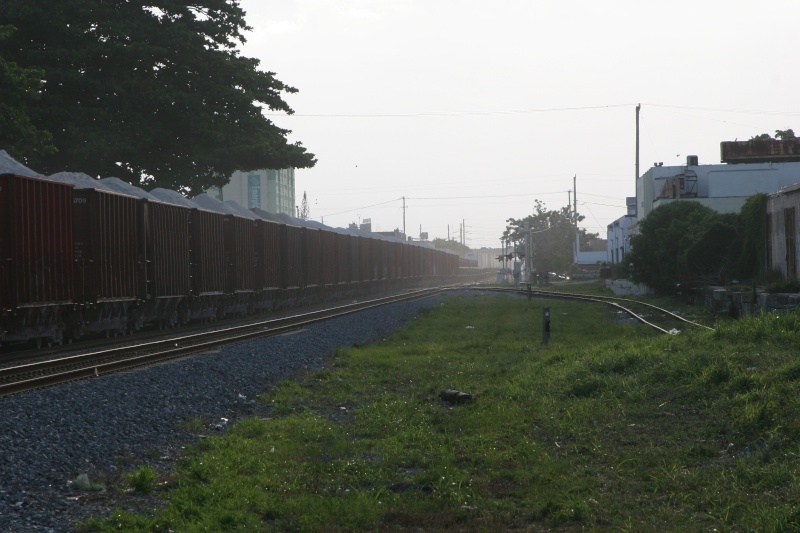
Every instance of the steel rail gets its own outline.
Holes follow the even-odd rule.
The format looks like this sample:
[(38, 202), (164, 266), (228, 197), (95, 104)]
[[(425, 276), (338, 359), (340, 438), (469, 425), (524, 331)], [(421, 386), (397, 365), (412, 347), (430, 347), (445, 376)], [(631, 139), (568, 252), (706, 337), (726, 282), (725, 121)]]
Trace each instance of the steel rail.
[(403, 294), (369, 300), (273, 319), (204, 332), (82, 354), (24, 364), (0, 369), (0, 397), (51, 385), (99, 376), (178, 358), (214, 347), (258, 337), (274, 336), (302, 328), (311, 324), (344, 316), (390, 304), (426, 298), (442, 292), (447, 288), (431, 288), (418, 290)]
[[(547, 291), (533, 290), (530, 294), (538, 298), (570, 299), (573, 300), (585, 301), (610, 305), (619, 309), (638, 321), (663, 333), (670, 335), (675, 335), (673, 331), (664, 329), (657, 325), (652, 323), (637, 313), (616, 302), (630, 302), (650, 308), (685, 323), (698, 327), (713, 331), (713, 328), (698, 323), (687, 319), (675, 313), (648, 303), (630, 299), (622, 298), (569, 293), (564, 293), (552, 291)], [(503, 292), (523, 295), (527, 295), (528, 291), (524, 289), (500, 288), (483, 288), (480, 290), (489, 290), (493, 292)]]

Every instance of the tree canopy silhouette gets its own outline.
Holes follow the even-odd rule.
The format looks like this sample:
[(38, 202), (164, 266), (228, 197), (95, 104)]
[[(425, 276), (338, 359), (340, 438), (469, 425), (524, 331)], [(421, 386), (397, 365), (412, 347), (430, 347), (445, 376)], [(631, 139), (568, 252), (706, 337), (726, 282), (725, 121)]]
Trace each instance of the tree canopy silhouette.
[(225, 184), (233, 171), (265, 168), (310, 167), (316, 160), (301, 144), (287, 141), (290, 131), (276, 126), (263, 111), (293, 112), (282, 97), (297, 90), (278, 80), (274, 73), (259, 70), (259, 60), (241, 56), (237, 47), (244, 42), (245, 14), (236, 0), (196, 0), (192, 2), (157, 0), (138, 2), (83, 0), (3, 0), (0, 10), (0, 24), (16, 28), (10, 37), (0, 40), (0, 58), (26, 73), (41, 72), (41, 88), (36, 105), (14, 106), (27, 117), (33, 130), (50, 133), (55, 151), (47, 151), (34, 139), (4, 139), (13, 156), (42, 172), (79, 171), (93, 175), (118, 177), (132, 183), (195, 192), (211, 186)]

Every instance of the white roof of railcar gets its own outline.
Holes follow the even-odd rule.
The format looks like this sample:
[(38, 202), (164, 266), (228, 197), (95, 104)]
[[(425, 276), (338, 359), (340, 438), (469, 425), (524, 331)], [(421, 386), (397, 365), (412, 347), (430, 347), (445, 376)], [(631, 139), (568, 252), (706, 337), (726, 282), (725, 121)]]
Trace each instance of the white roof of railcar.
[(15, 174), (25, 176), (44, 178), (45, 176), (36, 172), (15, 160), (4, 150), (0, 150), (0, 174)]
[(46, 179), (74, 185), (75, 189), (94, 189), (109, 192), (118, 192), (110, 188), (99, 180), (85, 173), (67, 172), (61, 172), (49, 175)]

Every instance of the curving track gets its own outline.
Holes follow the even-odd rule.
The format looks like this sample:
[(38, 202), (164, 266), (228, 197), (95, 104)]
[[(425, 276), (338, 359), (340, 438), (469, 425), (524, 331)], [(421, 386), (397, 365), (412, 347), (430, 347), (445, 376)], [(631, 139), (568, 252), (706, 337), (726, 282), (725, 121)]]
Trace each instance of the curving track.
[[(530, 290), (530, 296), (537, 298), (575, 300), (603, 304), (615, 308), (639, 322), (665, 334), (672, 335), (678, 334), (679, 330), (675, 326), (668, 329), (656, 323), (671, 322), (676, 325), (688, 325), (713, 331), (713, 328), (690, 320), (670, 311), (645, 302), (624, 298), (588, 295), (550, 291)], [(524, 289), (508, 288), (494, 288), (488, 289), (484, 288), (480, 290), (489, 290), (495, 292), (529, 295), (528, 291)], [(639, 308), (635, 312), (634, 308)]]

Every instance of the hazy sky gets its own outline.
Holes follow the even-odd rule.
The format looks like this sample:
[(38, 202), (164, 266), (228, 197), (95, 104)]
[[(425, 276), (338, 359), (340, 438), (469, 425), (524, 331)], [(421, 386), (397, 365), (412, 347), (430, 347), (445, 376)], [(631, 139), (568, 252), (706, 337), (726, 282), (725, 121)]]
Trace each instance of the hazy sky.
[(640, 157), (642, 174), (656, 161), (669, 165), (684, 164), (687, 155), (698, 155), (700, 163), (719, 163), (719, 142), (793, 127), (800, 135), (800, 68), (797, 63), (800, 40), (800, 0), (696, 0), (692, 1), (608, 0), (241, 0), (251, 31), (242, 54), (261, 59), (261, 67), (300, 92), (285, 98), (297, 114), (271, 116), (277, 125), (292, 130), (291, 140), (300, 141), (319, 158), (316, 168), (296, 171), (298, 204), (306, 191), (312, 218), (337, 227), (371, 217), (374, 230), (403, 229), (402, 197), (406, 197), (406, 231), (413, 237), (423, 230), (433, 237), (457, 236), (464, 219), (468, 246), (497, 246), (507, 218), (521, 218), (532, 212), (534, 199), (542, 200), (549, 210), (565, 206), (577, 175), (578, 212), (586, 217), (581, 226), (605, 239), (606, 225), (625, 214), (625, 196), (635, 196), (635, 105), (641, 103)]

